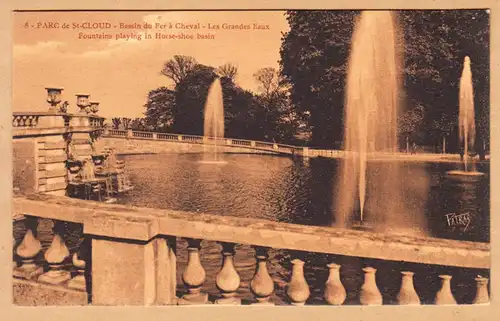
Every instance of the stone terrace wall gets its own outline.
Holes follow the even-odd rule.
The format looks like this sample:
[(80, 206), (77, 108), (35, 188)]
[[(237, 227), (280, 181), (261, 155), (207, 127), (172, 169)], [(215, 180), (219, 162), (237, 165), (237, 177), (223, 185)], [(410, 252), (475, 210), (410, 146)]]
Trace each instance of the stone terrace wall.
[[(207, 145), (184, 142), (161, 141), (144, 139), (128, 138), (102, 137), (96, 142), (97, 149), (101, 150), (106, 147), (113, 147), (118, 154), (149, 153), (200, 153), (211, 150), (214, 146)], [(218, 151), (226, 153), (241, 153), (264, 154), (278, 154), (271, 151), (258, 150), (236, 146), (217, 146)]]
[(26, 138), (26, 139), (13, 140), (13, 187), (25, 192), (30, 193), (37, 191), (37, 174), (36, 176), (37, 168), (37, 145), (36, 138)]

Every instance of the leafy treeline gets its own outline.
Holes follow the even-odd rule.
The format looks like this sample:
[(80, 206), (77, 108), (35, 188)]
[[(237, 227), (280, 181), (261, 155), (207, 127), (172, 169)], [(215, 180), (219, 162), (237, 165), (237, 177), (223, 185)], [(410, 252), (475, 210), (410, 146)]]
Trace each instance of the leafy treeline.
[[(404, 44), (404, 82), (404, 111), (401, 116), (399, 132), (403, 143), (408, 138), (420, 145), (441, 146), (444, 136), (448, 142), (447, 151), (458, 150), (458, 107), (459, 79), (466, 54), (471, 58), (475, 97), (478, 144), (489, 140), (489, 13), (484, 10), (440, 10), (436, 11), (403, 11), (396, 14)], [(297, 114), (306, 120), (308, 129), (312, 132), (312, 145), (324, 147), (339, 147), (342, 142), (344, 95), (347, 62), (349, 54), (354, 22), (360, 11), (288, 11), (286, 15), (291, 30), (282, 36), (281, 57), (281, 73), (290, 86), (292, 105)]]
[(161, 87), (150, 91), (145, 106), (145, 117), (140, 125), (146, 129), (164, 132), (168, 131), (182, 134), (203, 135), (203, 120), (204, 106), (210, 86), (216, 77), (220, 77), (223, 93), (223, 99), (225, 115), (225, 136), (229, 137), (270, 141), (292, 142), (297, 133), (300, 122), (296, 121), (289, 97), (280, 79), (278, 71), (272, 68), (263, 68), (257, 71), (254, 76), (261, 88), (260, 93), (254, 93), (239, 87), (235, 81), (238, 72), (236, 67), (230, 64), (226, 64), (216, 68), (200, 64), (192, 57), (177, 55), (165, 63), (161, 73), (173, 82), (173, 88)]
[[(172, 81), (172, 86), (150, 90), (145, 107), (144, 119), (125, 120), (125, 124), (135, 130), (150, 130), (197, 135), (203, 135), (203, 112), (209, 86), (216, 77), (220, 77), (223, 90), (225, 117), (225, 133), (227, 137), (296, 143), (296, 136), (307, 137), (311, 146), (327, 148), (338, 148), (342, 145), (343, 125), (344, 93), (347, 65), (355, 19), (360, 11), (287, 11), (285, 14), (290, 26), (290, 31), (282, 35), (280, 70), (262, 68), (255, 73), (254, 78), (260, 86), (258, 94), (244, 89), (236, 83), (238, 71), (234, 65), (226, 64), (217, 68), (200, 64), (193, 57), (175, 56), (165, 63), (161, 73)], [(400, 116), (399, 127), (401, 149), (410, 141), (422, 146), (433, 146), (436, 152), (441, 149), (445, 140), (447, 152), (456, 152), (458, 148), (458, 111), (459, 81), (465, 55), (471, 58), (476, 108), (477, 143), (489, 142), (489, 13), (484, 10), (452, 10), (416, 11), (395, 12), (403, 50), (403, 64), (401, 72), (403, 76), (402, 100), (404, 109)]]

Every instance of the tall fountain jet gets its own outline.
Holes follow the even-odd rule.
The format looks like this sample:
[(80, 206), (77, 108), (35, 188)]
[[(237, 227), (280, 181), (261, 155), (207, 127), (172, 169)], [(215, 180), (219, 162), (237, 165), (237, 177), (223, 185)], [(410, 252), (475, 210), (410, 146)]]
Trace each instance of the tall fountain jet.
[(368, 162), (369, 158), (373, 158), (380, 154), (397, 156), (398, 147), (397, 126), (399, 107), (398, 98), (401, 85), (400, 76), (400, 57), (395, 19), (392, 12), (384, 11), (364, 11), (357, 19), (352, 39), (352, 46), (348, 62), (346, 96), (344, 107), (344, 148), (346, 156), (341, 163), (335, 215), (336, 226), (346, 227), (354, 222), (357, 215), (361, 225), (367, 226), (367, 218), (370, 226), (396, 226), (405, 213), (405, 207), (402, 200), (401, 163), (397, 161)]
[(214, 143), (214, 160), (217, 161), (218, 160), (217, 151), (217, 145), (220, 140), (224, 138), (224, 116), (223, 99), (222, 88), (221, 83), (219, 78), (216, 78), (209, 88), (208, 95), (205, 103), (204, 112), (204, 136), (213, 141)]
[(469, 150), (474, 147), (475, 139), (475, 124), (474, 103), (474, 99), (472, 83), (472, 75), (471, 70), (470, 59), (467, 55), (464, 60), (464, 64), (460, 82), (459, 107), (459, 133), (460, 141), (464, 147), (464, 170), (468, 172), (468, 158)]
[(460, 80), (459, 93), (459, 135), (460, 143), (463, 144), (463, 154), (464, 170), (455, 170), (447, 172), (448, 177), (463, 181), (474, 181), (482, 178), (485, 174), (475, 170), (473, 162), (472, 167), (469, 171), (468, 165), (469, 155), (469, 151), (474, 148), (476, 135), (474, 99), (471, 65), (470, 59), (467, 55), (464, 59), (464, 64)]

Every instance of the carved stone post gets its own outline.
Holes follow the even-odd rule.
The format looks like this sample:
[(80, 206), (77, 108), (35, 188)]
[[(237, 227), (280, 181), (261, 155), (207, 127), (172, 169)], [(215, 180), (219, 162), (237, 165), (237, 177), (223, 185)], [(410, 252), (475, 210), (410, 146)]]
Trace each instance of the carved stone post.
[(362, 269), (365, 273), (364, 278), (364, 283), (361, 288), (360, 295), (360, 303), (363, 305), (382, 305), (383, 299), (381, 294), (377, 286), (376, 281), (375, 275), (376, 273), (376, 269), (371, 267), (367, 267)]
[(65, 229), (64, 222), (54, 220), (54, 226), (53, 231), (54, 235), (53, 240), (50, 246), (46, 252), (44, 256), (49, 266), (49, 271), (41, 275), (38, 279), (39, 281), (48, 283), (53, 284), (59, 284), (65, 282), (71, 278), (70, 272), (64, 269), (63, 265), (64, 261), (69, 255), (69, 251), (65, 243), (64, 239)]
[(397, 296), (397, 301), (399, 305), (420, 305), (420, 299), (414, 287), (413, 279), (414, 273), (406, 271), (401, 272), (402, 276), (402, 282), (400, 290)]
[(199, 252), (201, 248), (201, 240), (189, 239), (188, 242), (188, 262), (185, 270), (182, 275), (182, 279), (186, 288), (188, 293), (184, 294), (182, 298), (178, 300), (178, 305), (193, 304), (204, 304), (208, 303), (208, 294), (201, 291), (204, 282), (206, 278), (206, 274), (200, 261)]
[(438, 275), (441, 280), (441, 289), (437, 292), (435, 300), (435, 304), (438, 305), (448, 305), (457, 304), (457, 303), (451, 291), (451, 280), (452, 276), (450, 275)]
[(475, 278), (477, 288), (476, 293), (476, 295), (472, 303), (475, 304), (485, 304), (489, 303), (489, 298), (488, 289), (487, 284), (488, 286), (488, 278), (487, 278), (479, 276)]
[(329, 275), (328, 279), (326, 283), (324, 296), (327, 303), (334, 305), (339, 305), (343, 304), (346, 298), (346, 291), (340, 280), (340, 265), (333, 263), (331, 263), (326, 266), (329, 268)]
[(221, 271), (217, 274), (216, 279), (216, 287), (220, 290), (222, 298), (216, 300), (215, 304), (230, 304), (237, 305), (241, 304), (241, 299), (236, 297), (236, 292), (240, 285), (240, 278), (234, 266), (233, 260), (235, 252), (234, 249), (235, 244), (231, 243), (221, 243), (222, 247), (222, 251), (223, 261)]
[(30, 279), (36, 277), (42, 273), (43, 273), (43, 267), (37, 267), (35, 263), (35, 259), (41, 249), (41, 244), (37, 238), (37, 234), (38, 218), (30, 216), (26, 216), (24, 223), (27, 230), (24, 236), (22, 241), (19, 245), (16, 250), (16, 254), (21, 258), (21, 265), (17, 268), (17, 264), (13, 271), (13, 275), (17, 277)]
[(305, 262), (299, 259), (294, 259), (291, 261), (292, 265), (292, 274), (290, 282), (287, 289), (287, 294), (290, 300), (292, 305), (304, 305), (310, 294), (310, 290), (305, 278), (303, 269)]
[(256, 255), (257, 260), (255, 273), (250, 283), (250, 289), (254, 296), (257, 302), (252, 304), (262, 304), (272, 305), (274, 304), (269, 302), (269, 299), (272, 294), (274, 290), (274, 283), (268, 271), (267, 266), (267, 253), (268, 249), (261, 247), (255, 247)]

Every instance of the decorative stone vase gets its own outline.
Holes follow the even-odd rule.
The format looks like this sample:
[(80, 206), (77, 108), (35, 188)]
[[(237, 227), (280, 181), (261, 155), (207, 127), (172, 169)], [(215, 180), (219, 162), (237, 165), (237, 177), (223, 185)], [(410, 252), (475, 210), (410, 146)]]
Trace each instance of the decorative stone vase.
[(92, 155), (92, 159), (94, 163), (94, 165), (99, 166), (101, 166), (103, 164), (105, 157), (104, 155), (99, 154), (97, 155)]
[(451, 280), (452, 276), (448, 275), (438, 275), (441, 280), (441, 289), (437, 292), (435, 300), (435, 304), (438, 305), (456, 305), (457, 303), (451, 291)]
[(49, 110), (49, 112), (57, 112), (57, 106), (61, 101), (61, 93), (62, 95), (63, 88), (55, 87), (46, 87), (47, 95), (47, 101), (50, 105)]
[(477, 288), (476, 293), (476, 295), (472, 303), (475, 304), (485, 304), (489, 303), (489, 298), (488, 289), (487, 284), (488, 286), (488, 278), (484, 278), (484, 277), (479, 276), (475, 278)]
[(76, 104), (80, 109), (79, 112), (81, 114), (87, 114), (88, 107), (90, 106), (89, 100), (90, 94), (85, 94), (81, 93), (83, 94), (76, 94), (77, 99)]
[(269, 273), (267, 268), (266, 255), (261, 253), (257, 249), (257, 256), (256, 254), (257, 261), (256, 270), (254, 275), (250, 283), (250, 290), (254, 295), (257, 301), (257, 304), (269, 304), (269, 298), (272, 294), (274, 290), (274, 283)]
[(299, 259), (295, 259), (291, 261), (293, 266), (291, 279), (287, 289), (287, 294), (290, 300), (292, 305), (304, 305), (310, 294), (310, 290), (305, 278), (303, 269), (305, 262)]
[(222, 254), (223, 256), (223, 265), (220, 272), (216, 275), (216, 284), (217, 288), (221, 291), (222, 298), (216, 301), (217, 304), (240, 304), (241, 302), (240, 298), (235, 298), (236, 292), (238, 290), (240, 283), (240, 278), (234, 266), (233, 258), (234, 254), (234, 244), (229, 244), (225, 243), (227, 244), (222, 244), (223, 248)]
[(381, 294), (377, 286), (376, 281), (375, 275), (376, 273), (376, 269), (371, 267), (367, 267), (362, 269), (365, 273), (364, 278), (364, 282), (361, 288), (360, 295), (360, 303), (363, 305), (382, 305), (383, 299)]
[(90, 110), (94, 115), (98, 113), (99, 109), (99, 104), (101, 104), (97, 101), (91, 101), (90, 104)]
[(68, 159), (66, 162), (66, 166), (70, 173), (75, 174), (79, 173), (82, 168), (83, 165), (81, 161)]
[(327, 303), (334, 305), (339, 305), (343, 304), (346, 298), (346, 292), (345, 288), (342, 284), (340, 278), (340, 265), (333, 263), (326, 265), (329, 269), (329, 276), (326, 283), (324, 296)]
[(414, 287), (413, 277), (415, 273), (407, 271), (401, 272), (402, 276), (402, 282), (400, 290), (397, 296), (397, 303), (400, 305), (420, 305), (421, 303), (420, 299)]

